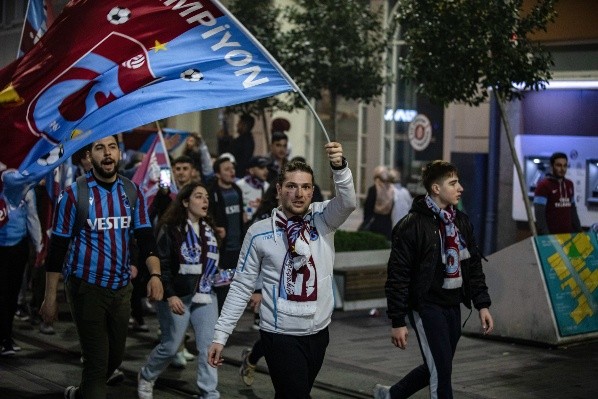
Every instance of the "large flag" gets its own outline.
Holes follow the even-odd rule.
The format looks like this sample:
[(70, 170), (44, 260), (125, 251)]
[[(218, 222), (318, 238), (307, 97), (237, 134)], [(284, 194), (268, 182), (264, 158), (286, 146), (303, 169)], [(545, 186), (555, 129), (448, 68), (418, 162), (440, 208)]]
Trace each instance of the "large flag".
[(28, 6), (23, 26), (20, 43), (18, 51), (17, 58), (21, 57), (33, 47), (45, 33), (54, 20), (52, 0), (29, 0)]
[(0, 167), (5, 193), (11, 198), (26, 185), (38, 180), (48, 171), (78, 149), (98, 139), (173, 115), (235, 104), (298, 89), (281, 67), (218, 1), (154, 0), (112, 0), (94, 1), (72, 0), (32, 50), (0, 71), (0, 140)]
[[(166, 169), (171, 173), (171, 167), (167, 149), (165, 147), (163, 137), (160, 131), (155, 135), (155, 139), (146, 153), (142, 161), (131, 180), (136, 183), (144, 193), (146, 198), (148, 207), (150, 206), (159, 188), (161, 170)], [(170, 192), (176, 195), (177, 189), (173, 179), (171, 177), (170, 182)]]

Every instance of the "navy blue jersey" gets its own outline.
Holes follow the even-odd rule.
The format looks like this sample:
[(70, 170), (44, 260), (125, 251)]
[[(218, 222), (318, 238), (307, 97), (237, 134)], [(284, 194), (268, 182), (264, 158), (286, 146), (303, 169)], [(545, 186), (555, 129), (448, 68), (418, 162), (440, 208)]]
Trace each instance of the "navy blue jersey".
[[(117, 289), (127, 285), (130, 279), (129, 243), (133, 229), (151, 227), (144, 196), (137, 187), (138, 200), (133, 215), (122, 180), (118, 178), (109, 191), (97, 183), (92, 173), (88, 172), (86, 176), (89, 189), (89, 213), (86, 222), (79, 233), (72, 238), (63, 272), (65, 276), (74, 275), (91, 284), (113, 289)], [(66, 189), (60, 194), (56, 211), (54, 217), (53, 234), (64, 237), (71, 237), (76, 218), (77, 183)]]

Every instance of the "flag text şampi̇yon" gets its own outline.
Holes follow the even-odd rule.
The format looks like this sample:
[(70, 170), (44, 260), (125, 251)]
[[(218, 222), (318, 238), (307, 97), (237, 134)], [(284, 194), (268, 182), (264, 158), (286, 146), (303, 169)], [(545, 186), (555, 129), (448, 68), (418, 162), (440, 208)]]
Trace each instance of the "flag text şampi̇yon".
[(4, 145), (0, 147), (0, 170), (6, 193), (39, 180), (44, 174), (80, 148), (98, 139), (173, 115), (250, 101), (297, 89), (295, 84), (249, 33), (216, 1), (154, 0), (106, 0), (101, 2), (72, 1), (33, 48), (20, 59), (0, 70), (0, 136)]

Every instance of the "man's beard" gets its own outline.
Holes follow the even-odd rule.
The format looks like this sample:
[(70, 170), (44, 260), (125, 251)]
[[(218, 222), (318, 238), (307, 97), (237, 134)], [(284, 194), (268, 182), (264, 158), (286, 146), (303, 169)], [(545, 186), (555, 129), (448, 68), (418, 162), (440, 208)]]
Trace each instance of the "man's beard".
[(108, 172), (104, 171), (101, 165), (102, 164), (97, 162), (93, 159), (91, 160), (94, 172), (95, 173), (100, 177), (101, 177), (105, 179), (109, 179), (116, 175), (118, 171), (116, 162), (113, 164), (115, 168), (111, 171), (113, 172)]

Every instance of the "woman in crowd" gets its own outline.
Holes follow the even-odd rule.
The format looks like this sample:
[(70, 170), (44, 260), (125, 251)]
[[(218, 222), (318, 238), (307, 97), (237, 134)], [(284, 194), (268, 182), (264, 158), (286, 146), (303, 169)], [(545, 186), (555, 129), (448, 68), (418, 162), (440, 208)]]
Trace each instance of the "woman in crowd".
[(212, 291), (213, 277), (217, 270), (218, 258), (218, 246), (211, 221), (207, 215), (209, 199), (207, 189), (202, 183), (192, 182), (182, 188), (161, 219), (158, 228), (157, 246), (160, 259), (165, 301), (159, 302), (156, 306), (161, 332), (161, 342), (152, 350), (146, 363), (141, 369), (138, 376), (138, 396), (142, 399), (152, 399), (154, 382), (174, 358), (180, 345), (183, 341), (187, 327), (190, 322), (194, 330), (198, 355), (197, 385), (201, 393), (199, 397), (212, 399), (221, 397), (217, 389), (218, 379), (216, 369), (209, 366), (207, 362), (207, 352), (214, 333), (214, 327), (218, 317), (216, 296)]

